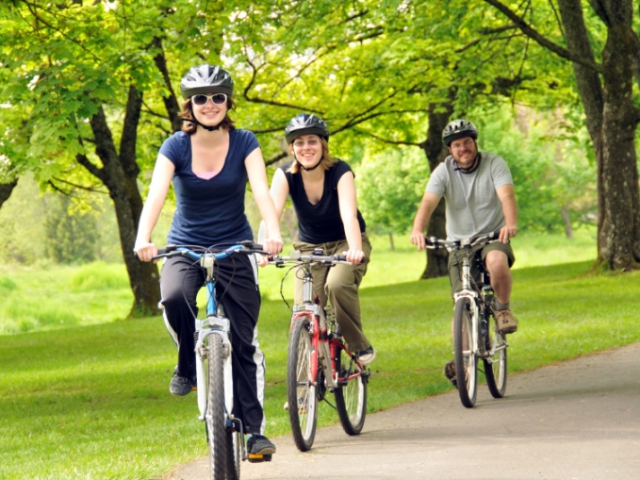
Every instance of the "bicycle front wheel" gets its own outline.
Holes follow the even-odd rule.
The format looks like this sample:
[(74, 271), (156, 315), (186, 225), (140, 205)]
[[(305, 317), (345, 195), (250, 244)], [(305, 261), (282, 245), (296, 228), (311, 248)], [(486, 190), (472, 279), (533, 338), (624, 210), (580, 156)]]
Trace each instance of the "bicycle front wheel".
[(223, 347), (222, 340), (219, 335), (213, 334), (208, 336), (207, 358), (208, 372), (207, 399), (205, 414), (205, 423), (210, 454), (211, 480), (225, 480), (227, 473), (227, 438), (226, 429), (223, 362)]
[(504, 336), (497, 331), (495, 319), (492, 313), (489, 313), (488, 318), (487, 344), (486, 348), (489, 352), (494, 351), (492, 356), (484, 359), (485, 373), (488, 388), (491, 394), (494, 398), (501, 398), (505, 395), (507, 380), (507, 345)]
[(339, 386), (334, 390), (336, 406), (343, 429), (349, 435), (357, 435), (361, 433), (364, 425), (366, 413), (367, 389), (367, 378), (363, 374), (362, 370), (358, 365), (347, 353), (344, 349), (339, 349), (336, 366)]
[(312, 367), (317, 371), (318, 365), (312, 366), (312, 343), (309, 329), (311, 321), (310, 317), (301, 317), (296, 320), (291, 331), (289, 340), (287, 364), (287, 391), (289, 416), (292, 432), (297, 448), (301, 451), (308, 451), (312, 446), (315, 436), (317, 418), (318, 402), (315, 383), (316, 379), (312, 377)]
[(227, 480), (240, 480), (240, 466), (242, 458), (241, 453), (241, 445), (240, 432), (236, 431), (233, 427), (227, 429), (226, 435), (227, 449)]
[(454, 315), (454, 347), (457, 383), (457, 387), (460, 399), (463, 405), (468, 408), (472, 408), (475, 404), (477, 392), (477, 360), (475, 352), (475, 345), (473, 345), (471, 304), (469, 298), (459, 298), (455, 304)]

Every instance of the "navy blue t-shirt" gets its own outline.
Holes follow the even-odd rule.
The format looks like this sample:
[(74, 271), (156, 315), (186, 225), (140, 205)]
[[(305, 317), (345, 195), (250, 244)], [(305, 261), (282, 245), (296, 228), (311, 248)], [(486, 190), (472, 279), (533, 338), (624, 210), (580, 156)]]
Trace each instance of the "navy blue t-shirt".
[[(337, 186), (340, 179), (345, 173), (353, 171), (346, 162), (339, 160), (326, 172), (322, 197), (318, 203), (314, 205), (310, 203), (304, 189), (301, 173), (293, 174), (286, 171), (291, 166), (291, 162), (279, 168), (284, 172), (288, 182), (290, 194), (298, 220), (300, 241), (317, 244), (342, 240), (346, 239), (344, 227), (340, 214)], [(358, 209), (357, 217), (361, 232), (365, 233), (366, 223)]]
[(229, 131), (229, 149), (222, 170), (211, 179), (201, 179), (192, 172), (191, 137), (183, 132), (177, 132), (165, 141), (160, 149), (160, 153), (167, 157), (175, 166), (173, 182), (177, 202), (177, 206), (167, 240), (168, 243), (207, 246), (253, 239), (253, 233), (244, 211), (246, 185), (248, 178), (244, 160), (260, 145), (253, 133), (245, 130), (234, 129)]

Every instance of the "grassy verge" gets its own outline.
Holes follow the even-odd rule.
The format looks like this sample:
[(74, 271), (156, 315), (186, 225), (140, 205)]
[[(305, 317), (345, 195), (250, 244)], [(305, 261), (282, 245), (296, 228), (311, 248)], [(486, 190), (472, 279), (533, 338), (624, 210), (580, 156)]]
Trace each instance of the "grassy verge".
[[(0, 336), (0, 479), (157, 479), (177, 464), (195, 459), (207, 454), (203, 426), (198, 420), (194, 395), (179, 399), (168, 394), (168, 385), (176, 353), (160, 319), (156, 318)], [(637, 289), (640, 273), (592, 276), (587, 274), (591, 261), (543, 267), (522, 268), (514, 271), (513, 308), (520, 321), (520, 331), (510, 337), (509, 372), (531, 369), (555, 361), (640, 341), (640, 332), (636, 326)], [(364, 288), (362, 293), (365, 327), (379, 354), (374, 368), (380, 372), (370, 382), (370, 413), (450, 389), (441, 373), (444, 362), (451, 357), (450, 332), (451, 305), (447, 278)], [(266, 395), (267, 433), (272, 436), (288, 433), (287, 415), (283, 409), (288, 313), (282, 302), (267, 300), (260, 318), (260, 340), (268, 361), (268, 382)], [(320, 425), (338, 421), (334, 410), (321, 405)]]

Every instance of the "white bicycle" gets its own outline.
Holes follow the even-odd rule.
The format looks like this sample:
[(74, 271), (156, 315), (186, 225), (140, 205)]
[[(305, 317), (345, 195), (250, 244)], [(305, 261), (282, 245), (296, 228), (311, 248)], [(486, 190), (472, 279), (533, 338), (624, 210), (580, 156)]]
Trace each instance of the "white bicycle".
[(204, 285), (206, 289), (206, 318), (200, 321), (194, 313), (195, 325), (195, 342), (197, 386), (197, 402), (200, 413), (199, 420), (204, 421), (209, 448), (211, 471), (211, 480), (239, 480), (241, 462), (247, 459), (251, 462), (270, 461), (271, 455), (247, 455), (242, 420), (233, 416), (233, 402), (232, 349), (230, 339), (230, 321), (224, 314), (217, 300), (214, 267), (216, 261), (226, 258), (235, 253), (252, 254), (256, 253), (265, 254), (261, 246), (250, 242), (243, 242), (220, 251), (203, 247), (171, 245), (159, 250), (155, 259), (181, 255), (193, 260), (196, 267), (204, 270), (206, 274)]

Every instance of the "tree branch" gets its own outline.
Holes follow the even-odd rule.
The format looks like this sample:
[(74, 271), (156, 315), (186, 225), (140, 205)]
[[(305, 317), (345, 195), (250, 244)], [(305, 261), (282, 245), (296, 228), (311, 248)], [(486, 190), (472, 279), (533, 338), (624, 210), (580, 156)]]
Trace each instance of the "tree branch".
[(287, 157), (290, 154), (286, 152), (281, 152), (270, 159), (265, 161), (265, 166), (269, 166), (274, 164), (278, 162), (280, 160)]
[(604, 73), (603, 66), (595, 62), (586, 60), (563, 47), (553, 42), (542, 35), (532, 27), (522, 18), (505, 5), (498, 0), (484, 0), (485, 2), (494, 7), (501, 12), (508, 18), (525, 34), (531, 38), (544, 48), (548, 49), (562, 58), (576, 63), (600, 73)]
[(416, 146), (420, 147), (423, 145), (420, 143), (411, 142), (405, 141), (391, 140), (383, 138), (379, 136), (369, 132), (355, 128), (353, 128), (353, 131), (360, 134), (368, 136), (377, 140), (383, 143), (395, 145), (399, 145)]
[(87, 186), (79, 185), (57, 177), (52, 177), (52, 179), (47, 182), (53, 189), (57, 191), (66, 195), (70, 195), (72, 192), (66, 192), (56, 185), (54, 184), (52, 180), (62, 183), (70, 186), (77, 189), (88, 191), (94, 193), (106, 194), (109, 193), (99, 189), (92, 186), (88, 187)]

